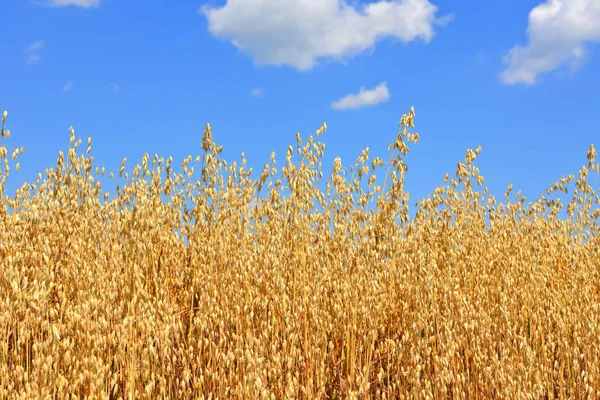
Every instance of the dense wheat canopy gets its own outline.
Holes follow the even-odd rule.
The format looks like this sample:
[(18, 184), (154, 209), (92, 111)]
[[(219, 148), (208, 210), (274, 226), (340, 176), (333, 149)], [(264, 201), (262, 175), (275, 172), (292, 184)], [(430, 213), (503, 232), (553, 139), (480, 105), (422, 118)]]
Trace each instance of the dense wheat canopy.
[[(111, 198), (99, 183), (106, 170), (94, 166), (90, 138), (84, 153), (72, 128), (68, 152), (59, 154), (56, 165), (9, 197), (5, 192), (5, 181), (24, 149), (9, 150), (11, 139), (2, 118), (0, 233), (0, 398), (349, 398), (461, 398), (600, 398), (600, 298), (599, 197), (593, 186), (600, 168), (592, 145), (579, 172), (561, 179), (548, 189), (548, 196), (529, 203), (510, 187), (501, 203), (490, 194), (475, 163), (481, 148), (469, 149), (453, 175), (425, 199), (418, 201), (415, 217), (409, 217), (409, 196), (403, 187), (407, 167), (404, 161), (410, 145), (418, 143), (412, 108), (402, 119), (388, 159), (373, 158), (367, 147), (349, 169), (336, 157), (332, 172), (323, 171), (321, 162), (325, 147), (317, 138), (328, 128), (326, 124), (306, 140), (298, 135), (280, 167), (274, 153), (256, 181), (243, 158), (240, 163), (223, 161), (208, 124), (202, 139), (200, 155), (185, 158), (177, 171), (172, 160), (146, 154), (131, 170), (123, 159)], [(568, 204), (561, 203), (559, 193), (570, 196)]]

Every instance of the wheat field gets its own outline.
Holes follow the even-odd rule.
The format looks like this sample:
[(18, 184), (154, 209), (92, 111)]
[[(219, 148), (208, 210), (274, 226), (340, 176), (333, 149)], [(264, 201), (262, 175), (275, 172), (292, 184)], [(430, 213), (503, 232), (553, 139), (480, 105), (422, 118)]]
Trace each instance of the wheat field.
[[(147, 155), (130, 170), (124, 158), (110, 194), (98, 181), (107, 171), (93, 164), (90, 138), (84, 153), (72, 127), (68, 154), (60, 153), (56, 164), (8, 197), (4, 190), (11, 168), (18, 169), (23, 147), (8, 151), (10, 131), (5, 127), (7, 112), (2, 117), (0, 236), (0, 398), (43, 399), (99, 398), (314, 399), (600, 399), (600, 297), (599, 198), (592, 186), (600, 168), (593, 145), (581, 170), (550, 185), (545, 196), (529, 203), (509, 186), (502, 202), (489, 193), (475, 162), (481, 148), (469, 149), (457, 168), (430, 196), (416, 203), (416, 215), (409, 217), (409, 195), (404, 189), (408, 148), (419, 141), (412, 108), (403, 118), (387, 159), (372, 157), (367, 147), (349, 169), (336, 157), (332, 171), (322, 171), (324, 144), (317, 139), (327, 129), (326, 123), (305, 141), (298, 134), (280, 167), (274, 153), (256, 181), (245, 161), (226, 163), (207, 124), (198, 156), (185, 158), (177, 171), (171, 158)], [(568, 203), (561, 202), (560, 195), (569, 195)]]

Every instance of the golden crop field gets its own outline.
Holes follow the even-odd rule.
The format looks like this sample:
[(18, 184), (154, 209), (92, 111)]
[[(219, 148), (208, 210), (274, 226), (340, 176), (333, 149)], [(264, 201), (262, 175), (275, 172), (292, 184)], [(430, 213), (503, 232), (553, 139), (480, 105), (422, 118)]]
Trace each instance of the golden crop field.
[[(244, 161), (226, 163), (208, 125), (202, 140), (202, 155), (186, 158), (178, 171), (170, 159), (147, 155), (130, 170), (124, 159), (118, 174), (124, 183), (105, 192), (99, 181), (106, 171), (93, 165), (90, 138), (84, 153), (72, 128), (68, 154), (60, 153), (56, 165), (9, 197), (5, 192), (6, 179), (24, 150), (5, 148), (10, 139), (3, 115), (0, 228), (0, 398), (69, 398), (372, 399), (600, 399), (600, 198), (592, 187), (600, 168), (592, 145), (580, 170), (548, 188), (548, 195), (530, 203), (510, 186), (501, 202), (488, 193), (475, 161), (481, 149), (469, 149), (454, 173), (428, 197), (418, 202), (415, 217), (409, 217), (409, 197), (403, 187), (407, 167), (403, 158), (417, 141), (413, 108), (402, 119), (388, 158), (380, 159), (365, 149), (350, 170), (337, 157), (332, 171), (323, 171), (321, 162), (325, 146), (317, 140), (327, 127), (289, 147), (284, 164), (277, 165), (274, 153), (257, 181)], [(558, 200), (567, 193), (568, 204)]]

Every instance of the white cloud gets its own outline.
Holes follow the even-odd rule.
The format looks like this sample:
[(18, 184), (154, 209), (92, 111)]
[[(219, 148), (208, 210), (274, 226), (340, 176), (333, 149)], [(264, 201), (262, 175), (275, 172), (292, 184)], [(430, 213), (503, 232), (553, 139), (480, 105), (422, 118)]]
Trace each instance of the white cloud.
[(42, 49), (45, 45), (45, 41), (43, 40), (39, 40), (35, 42), (34, 42), (25, 49), (26, 52), (36, 52)]
[(25, 50), (25, 52), (30, 53), (30, 54), (27, 59), (27, 64), (32, 64), (36, 63), (41, 60), (41, 56), (39, 55), (39, 51), (42, 50), (45, 45), (45, 41), (43, 40), (38, 40), (29, 45)]
[(248, 204), (248, 209), (251, 210), (257, 207), (258, 205), (258, 200), (256, 198), (252, 198), (250, 202)]
[(264, 96), (264, 90), (261, 88), (255, 88), (250, 91), (250, 93), (251, 95), (257, 98), (263, 98)]
[(435, 24), (439, 26), (444, 27), (448, 26), (455, 18), (455, 13), (450, 13), (446, 15), (435, 20)]
[(552, 71), (566, 64), (570, 65), (572, 69), (576, 69), (583, 61), (585, 57), (585, 43), (590, 42), (600, 42), (600, 0), (548, 0), (532, 9), (529, 15), (529, 21), (527, 32), (529, 40), (526, 46), (515, 45), (505, 57), (504, 61), (507, 67), (501, 74), (502, 81), (507, 84), (522, 83), (529, 85), (536, 83), (538, 75)]
[(60, 7), (75, 6), (85, 8), (90, 8), (99, 6), (101, 0), (49, 0), (47, 4), (52, 7)]
[(111, 85), (111, 89), (113, 93), (117, 93), (120, 92), (121, 88), (119, 84), (114, 83)]
[(373, 106), (385, 102), (391, 97), (386, 82), (383, 82), (372, 89), (367, 90), (365, 87), (361, 87), (358, 94), (349, 94), (331, 104), (332, 109), (337, 110), (353, 110)]
[(68, 81), (63, 87), (61, 90), (63, 92), (68, 92), (73, 87), (73, 83), (72, 81)]
[(330, 58), (341, 61), (372, 48), (379, 39), (390, 38), (406, 43), (418, 39), (429, 42), (434, 34), (434, 25), (443, 25), (449, 23), (453, 15), (436, 18), (437, 7), (427, 0), (381, 0), (373, 1), (360, 7), (348, 4), (346, 0), (229, 0), (221, 7), (205, 5), (199, 9), (199, 13), (206, 16), (211, 34), (216, 37), (229, 40), (238, 49), (250, 54), (256, 65), (289, 65), (300, 70), (308, 70), (315, 66), (319, 58)]
[(28, 64), (32, 64), (36, 63), (41, 60), (41, 58), (39, 54), (32, 54), (27, 58), (27, 62)]

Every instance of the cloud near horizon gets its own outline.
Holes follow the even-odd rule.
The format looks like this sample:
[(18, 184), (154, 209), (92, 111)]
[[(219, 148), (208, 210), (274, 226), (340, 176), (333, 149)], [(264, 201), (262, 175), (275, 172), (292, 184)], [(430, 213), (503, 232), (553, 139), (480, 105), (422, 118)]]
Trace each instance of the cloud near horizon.
[(436, 17), (437, 7), (428, 0), (380, 0), (371, 2), (360, 7), (348, 4), (345, 0), (257, 0), (252, 2), (239, 0), (229, 0), (221, 7), (203, 5), (198, 12), (207, 18), (210, 32), (214, 37), (229, 40), (235, 47), (251, 56), (255, 65), (288, 65), (300, 70), (308, 70), (314, 67), (320, 58), (329, 58), (339, 61), (344, 61), (373, 47), (379, 39), (392, 38), (406, 43), (419, 39), (427, 43), (434, 37), (434, 25), (445, 26), (452, 20), (454, 14)]
[(531, 10), (527, 29), (528, 41), (526, 46), (516, 45), (503, 57), (506, 68), (501, 74), (502, 81), (506, 84), (522, 83), (528, 85), (536, 84), (539, 75), (553, 71), (567, 64), (574, 70), (581, 66), (585, 57), (585, 44), (589, 42), (600, 42), (600, 0), (548, 0)]
[(387, 86), (387, 82), (383, 82), (371, 90), (362, 86), (357, 94), (349, 94), (331, 104), (331, 108), (338, 111), (349, 110), (355, 110), (374, 106), (387, 101), (391, 97)]

